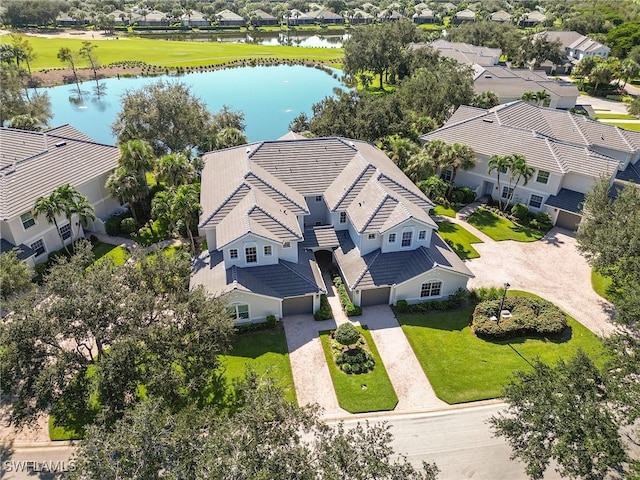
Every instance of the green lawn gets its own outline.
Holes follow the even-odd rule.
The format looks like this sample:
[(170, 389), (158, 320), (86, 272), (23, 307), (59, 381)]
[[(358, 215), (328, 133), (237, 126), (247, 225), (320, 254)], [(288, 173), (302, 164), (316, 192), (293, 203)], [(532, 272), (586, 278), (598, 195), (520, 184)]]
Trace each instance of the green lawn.
[(612, 302), (611, 296), (609, 290), (612, 284), (612, 279), (599, 273), (592, 269), (591, 274), (591, 280), (592, 286), (595, 292), (602, 297)]
[(633, 116), (628, 114), (612, 113), (597, 113), (595, 117), (595, 119), (618, 119), (631, 120), (635, 120), (637, 119)]
[(637, 123), (625, 123), (607, 122), (608, 125), (614, 125), (622, 129), (624, 129), (634, 131), (640, 131), (640, 121)]
[(226, 375), (229, 380), (244, 377), (246, 371), (249, 366), (259, 375), (265, 374), (275, 379), (278, 385), (284, 389), (286, 398), (293, 403), (297, 403), (293, 379), (284, 330), (280, 323), (276, 328), (240, 334), (235, 338), (232, 351), (225, 355), (221, 355), (221, 360), (226, 370)]
[(441, 222), (437, 222), (439, 228), (438, 232), (443, 239), (449, 244), (461, 259), (468, 259), (477, 258), (481, 255), (472, 247), (472, 243), (484, 243), (480, 239), (459, 225), (448, 221)]
[(533, 229), (515, 224), (509, 220), (493, 213), (485, 209), (480, 208), (470, 215), (467, 221), (484, 233), (496, 241), (511, 240), (523, 242), (529, 242), (536, 241), (543, 237), (544, 233), (538, 230)]
[(129, 257), (129, 252), (124, 248), (120, 246), (106, 243), (99, 242), (93, 249), (95, 261), (97, 261), (102, 258), (111, 258), (115, 265), (123, 265)]
[(438, 205), (436, 205), (432, 210), (431, 212), (433, 215), (444, 216), (452, 218), (455, 218), (456, 214), (456, 210), (450, 206)]
[[(114, 62), (129, 60), (142, 60), (151, 65), (171, 67), (205, 66), (222, 64), (236, 60), (263, 59), (303, 60), (330, 61), (342, 58), (344, 50), (335, 48), (315, 48), (244, 44), (235, 44), (220, 42), (171, 41), (120, 36), (118, 40), (97, 40), (93, 42), (97, 47), (95, 53), (101, 64), (106, 66)], [(67, 47), (76, 52), (80, 49), (83, 39), (28, 37), (29, 41), (37, 53), (37, 57), (30, 63), (33, 71), (66, 67), (57, 57), (57, 54), (61, 47)], [(77, 62), (80, 67), (88, 67), (88, 63), (81, 59)]]
[[(554, 363), (560, 358), (568, 358), (581, 348), (591, 356), (599, 366), (604, 363), (604, 351), (599, 338), (575, 320), (569, 317), (568, 324), (571, 328), (571, 338), (565, 341), (552, 340), (528, 337), (492, 342), (479, 339), (471, 331), (469, 325), (473, 306), (455, 311), (425, 314), (400, 314), (396, 315), (414, 351), (438, 397), (448, 403), (452, 404), (494, 398), (500, 395), (503, 387), (516, 371), (529, 369), (529, 362), (537, 357), (545, 363)], [(508, 292), (518, 294), (522, 292)]]
[(357, 413), (392, 410), (394, 409), (398, 401), (396, 394), (383, 364), (371, 335), (365, 325), (358, 330), (364, 336), (375, 359), (375, 367), (371, 372), (364, 374), (347, 374), (341, 371), (334, 363), (328, 340), (328, 331), (320, 332), (320, 337), (336, 394), (340, 407), (351, 413)]

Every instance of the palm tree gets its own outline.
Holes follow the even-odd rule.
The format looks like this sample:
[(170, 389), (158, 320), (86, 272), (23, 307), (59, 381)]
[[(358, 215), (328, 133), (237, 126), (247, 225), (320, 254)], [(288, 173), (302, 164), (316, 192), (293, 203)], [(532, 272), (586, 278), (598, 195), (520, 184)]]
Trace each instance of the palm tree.
[(637, 76), (640, 71), (640, 66), (637, 62), (630, 58), (627, 58), (620, 63), (619, 68), (619, 78), (624, 81), (623, 89), (627, 86), (628, 80), (633, 78)]
[(70, 253), (66, 245), (56, 217), (64, 212), (63, 206), (59, 198), (52, 193), (47, 197), (39, 197), (36, 201), (32, 210), (33, 217), (36, 217), (40, 215), (44, 215), (48, 222), (54, 224), (62, 244), (67, 254), (71, 254)]
[(446, 168), (452, 168), (452, 173), (449, 188), (447, 192), (447, 197), (450, 196), (455, 184), (455, 179), (459, 168), (466, 171), (474, 167), (476, 163), (475, 152), (468, 146), (464, 144), (456, 143), (449, 148), (449, 154), (443, 159), (446, 163), (441, 164), (441, 167)]
[(120, 146), (121, 154), (117, 165), (128, 170), (134, 172), (140, 176), (145, 186), (147, 185), (146, 178), (146, 172), (153, 170), (155, 161), (153, 150), (149, 143), (143, 140), (130, 140)]
[(241, 130), (231, 127), (226, 127), (221, 130), (217, 133), (218, 145), (218, 149), (228, 148), (234, 146), (243, 145), (247, 143), (247, 137), (243, 134)]
[(537, 100), (537, 96), (535, 92), (531, 91), (526, 91), (528, 92), (523, 93), (520, 99), (530, 103), (536, 102)]
[(401, 170), (404, 170), (407, 166), (409, 159), (418, 152), (418, 146), (409, 139), (401, 137), (397, 137), (393, 138), (390, 138), (387, 144), (387, 148), (384, 149), (386, 154)]
[(105, 185), (111, 196), (118, 199), (122, 202), (129, 202), (131, 213), (135, 221), (140, 224), (134, 205), (136, 201), (145, 196), (147, 191), (146, 184), (143, 185), (140, 176), (133, 172), (120, 167), (114, 173), (110, 175)]
[(497, 173), (498, 195), (499, 205), (501, 211), (503, 207), (502, 202), (502, 192), (500, 180), (500, 174), (506, 174), (511, 166), (512, 158), (509, 156), (494, 155), (490, 157), (488, 164), (488, 173), (491, 174), (495, 170)]
[(547, 106), (549, 103), (550, 97), (549, 93), (545, 90), (541, 90), (537, 92), (534, 94), (539, 105), (543, 106)]
[(78, 238), (80, 231), (80, 227), (87, 228), (89, 220), (96, 220), (95, 212), (95, 208), (88, 200), (84, 195), (77, 199), (77, 200), (73, 206), (73, 213), (78, 216), (76, 238)]
[(189, 159), (183, 154), (179, 153), (177, 154), (169, 154), (165, 155), (158, 160), (156, 168), (158, 179), (170, 186), (176, 186), (192, 182), (195, 177), (195, 173), (193, 165), (189, 161)]
[(56, 188), (51, 195), (56, 197), (59, 201), (63, 211), (70, 226), (71, 236), (72, 243), (74, 239), (72, 225), (72, 217), (75, 212), (75, 205), (82, 195), (75, 187), (67, 183)]
[(195, 244), (192, 231), (193, 221), (200, 213), (202, 208), (199, 202), (199, 185), (181, 185), (176, 191), (172, 206), (173, 217), (183, 219), (190, 241), (192, 252), (195, 252)]
[(152, 201), (152, 207), (151, 214), (152, 218), (168, 224), (168, 230), (172, 232), (176, 231), (176, 227), (175, 220), (172, 209), (175, 197), (175, 192), (173, 188), (167, 190), (158, 192), (154, 197)]
[[(506, 204), (510, 204), (513, 200), (516, 188), (521, 180), (523, 180), (523, 185), (526, 185), (533, 175), (536, 170), (528, 164), (524, 155), (518, 154), (512, 154), (508, 156), (511, 158), (510, 171), (510, 194)], [(515, 178), (515, 182), (512, 189), (511, 186), (512, 182)]]

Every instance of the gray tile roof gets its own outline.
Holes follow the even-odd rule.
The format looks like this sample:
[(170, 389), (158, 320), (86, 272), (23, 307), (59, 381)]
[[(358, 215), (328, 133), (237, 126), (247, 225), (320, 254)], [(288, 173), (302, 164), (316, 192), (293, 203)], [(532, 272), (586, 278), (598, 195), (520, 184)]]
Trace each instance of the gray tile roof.
[(339, 244), (334, 227), (332, 226), (317, 226), (310, 228), (306, 228), (304, 231), (304, 240), (298, 245), (302, 248), (316, 248), (331, 249), (337, 247)]
[(453, 59), (464, 64), (494, 65), (502, 54), (501, 50), (459, 42), (451, 42), (441, 39), (439, 39), (428, 44), (410, 44), (408, 48), (413, 49), (429, 46), (438, 51), (442, 55)]
[(278, 264), (245, 268), (233, 266), (225, 270), (222, 253), (217, 251), (213, 252), (204, 252), (193, 260), (191, 286), (204, 285), (209, 292), (215, 295), (220, 295), (235, 290), (239, 290), (282, 299), (288, 297), (301, 296), (316, 293), (325, 293), (323, 283), (313, 254), (299, 249), (299, 263), (295, 264), (291, 262), (281, 260)]
[(64, 126), (49, 132), (33, 132), (1, 127), (0, 132), (0, 220), (8, 219), (29, 211), (38, 197), (47, 195), (57, 187), (67, 183), (77, 187), (116, 168), (119, 151), (115, 146), (99, 144), (69, 126)]
[(617, 172), (616, 177), (617, 180), (632, 182), (636, 183), (636, 184), (640, 185), (640, 161), (639, 163), (633, 164), (630, 163), (625, 170)]
[(603, 49), (610, 52), (610, 48), (592, 39), (574, 31), (546, 31), (539, 34), (544, 35), (551, 41), (559, 40), (563, 48), (568, 49), (572, 49), (589, 53), (601, 49)]
[(448, 248), (446, 244), (437, 234), (433, 234), (431, 247), (427, 249), (423, 247), (407, 251), (383, 253), (378, 249), (362, 257), (349, 236), (341, 233), (338, 238), (341, 246), (334, 252), (336, 260), (350, 289), (389, 286), (402, 283), (434, 268), (438, 267), (470, 277), (474, 276), (463, 262)]
[(3, 238), (0, 241), (0, 253), (5, 253), (10, 251), (14, 249), (18, 250), (17, 258), (20, 260), (24, 260), (34, 255), (36, 251), (23, 244), (17, 246)]
[(573, 213), (581, 213), (585, 197), (584, 193), (577, 192), (569, 189), (561, 188), (557, 195), (553, 195), (547, 198), (545, 205), (553, 207)]

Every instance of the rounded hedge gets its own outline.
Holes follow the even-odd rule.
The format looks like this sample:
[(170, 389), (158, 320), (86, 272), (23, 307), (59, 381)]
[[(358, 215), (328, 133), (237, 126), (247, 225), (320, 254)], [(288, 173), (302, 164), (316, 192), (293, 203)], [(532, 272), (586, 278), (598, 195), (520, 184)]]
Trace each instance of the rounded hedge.
[(342, 323), (336, 330), (334, 336), (335, 340), (341, 344), (347, 346), (352, 345), (356, 343), (360, 337), (360, 334), (354, 325), (350, 323)]
[(567, 317), (560, 309), (550, 302), (543, 299), (516, 296), (506, 298), (503, 309), (510, 311), (512, 316), (508, 318), (503, 318), (497, 321), (490, 318), (497, 315), (501, 304), (501, 300), (487, 300), (478, 304), (473, 312), (471, 328), (477, 336), (485, 338), (509, 338), (527, 335), (534, 335), (551, 336), (560, 334), (567, 328)]

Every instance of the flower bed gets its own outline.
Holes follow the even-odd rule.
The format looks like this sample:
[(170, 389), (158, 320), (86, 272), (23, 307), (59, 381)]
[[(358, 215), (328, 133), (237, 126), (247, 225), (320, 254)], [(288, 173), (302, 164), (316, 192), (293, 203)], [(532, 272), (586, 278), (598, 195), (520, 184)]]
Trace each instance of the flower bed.
[(507, 297), (502, 308), (510, 311), (511, 317), (498, 320), (492, 318), (497, 318), (501, 304), (501, 300), (488, 300), (480, 303), (474, 308), (471, 327), (474, 333), (480, 338), (501, 339), (530, 335), (552, 336), (561, 334), (567, 327), (567, 319), (564, 313), (552, 303), (542, 299), (523, 297)]

